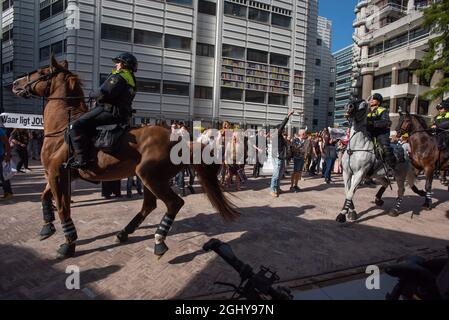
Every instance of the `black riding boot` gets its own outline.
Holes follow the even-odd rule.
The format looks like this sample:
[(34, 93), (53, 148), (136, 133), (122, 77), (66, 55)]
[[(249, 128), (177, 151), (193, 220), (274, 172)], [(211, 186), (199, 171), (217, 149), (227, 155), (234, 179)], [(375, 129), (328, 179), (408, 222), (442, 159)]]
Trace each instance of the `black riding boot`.
[(71, 143), (74, 153), (74, 160), (69, 163), (69, 167), (73, 169), (86, 169), (88, 166), (87, 153), (87, 149), (85, 139), (86, 138), (82, 135), (78, 135), (74, 132), (76, 131), (71, 130), (70, 135)]
[(384, 160), (389, 167), (394, 170), (396, 165), (396, 157), (395, 157), (392, 149), (390, 146), (384, 145), (383, 148), (384, 155)]

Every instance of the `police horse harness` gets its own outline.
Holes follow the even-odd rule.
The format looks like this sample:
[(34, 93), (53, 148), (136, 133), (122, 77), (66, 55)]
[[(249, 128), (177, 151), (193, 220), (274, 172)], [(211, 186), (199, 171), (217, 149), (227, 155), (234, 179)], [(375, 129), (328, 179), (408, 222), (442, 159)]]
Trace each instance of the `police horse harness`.
[[(117, 235), (118, 242), (125, 242), (144, 220), (156, 207), (156, 200), (160, 199), (166, 205), (167, 210), (156, 230), (155, 239), (154, 254), (160, 257), (168, 251), (165, 240), (177, 214), (184, 204), (184, 200), (175, 194), (169, 184), (169, 180), (181, 170), (185, 168), (186, 164), (174, 165), (170, 158), (171, 149), (178, 142), (170, 140), (170, 131), (160, 126), (147, 126), (126, 131), (121, 136), (113, 153), (95, 150), (95, 162), (91, 168), (84, 170), (70, 169), (64, 166), (68, 159), (68, 146), (64, 141), (64, 133), (69, 125), (67, 117), (68, 110), (71, 110), (74, 120), (88, 111), (85, 102), (80, 80), (77, 76), (68, 70), (68, 65), (66, 61), (60, 64), (52, 56), (50, 66), (32, 72), (14, 81), (12, 90), (15, 95), (26, 98), (38, 96), (47, 100), (44, 112), (44, 128), (45, 136), (41, 156), (47, 182), (47, 186), (42, 194), (42, 204), (45, 224), (53, 226), (54, 216), (52, 198), (54, 199), (65, 237), (65, 243), (61, 245), (58, 251), (58, 258), (74, 257), (78, 235), (74, 223), (71, 218), (71, 207), (70, 181), (79, 178), (93, 182), (119, 180), (137, 174), (144, 184), (144, 198), (141, 211)], [(202, 163), (193, 165), (198, 174), (202, 186), (209, 200), (224, 220), (231, 220), (239, 216), (234, 206), (224, 195), (217, 178), (219, 166), (214, 164), (208, 165)], [(190, 143), (188, 147), (192, 150), (194, 144)]]
[[(382, 198), (384, 192), (390, 184), (386, 167), (384, 163), (376, 158), (375, 150), (375, 146), (366, 130), (367, 116), (369, 106), (366, 101), (355, 101), (348, 104), (348, 108), (346, 116), (352, 121), (348, 146), (342, 160), (343, 172), (343, 178), (345, 186), (345, 200), (343, 208), (336, 218), (336, 222), (343, 223), (347, 221), (346, 215), (350, 221), (354, 221), (358, 218), (353, 201), (354, 194), (364, 179), (368, 178), (372, 178), (379, 182), (382, 186), (376, 195), (375, 200), (376, 205), (381, 206), (385, 203)], [(397, 164), (394, 174), (398, 187), (398, 196), (394, 205), (389, 211), (389, 215), (394, 217), (398, 216), (405, 190), (405, 181), (406, 179), (414, 192), (422, 196), (424, 195), (423, 191), (418, 190), (414, 184), (415, 178), (413, 170), (408, 162), (402, 162)]]

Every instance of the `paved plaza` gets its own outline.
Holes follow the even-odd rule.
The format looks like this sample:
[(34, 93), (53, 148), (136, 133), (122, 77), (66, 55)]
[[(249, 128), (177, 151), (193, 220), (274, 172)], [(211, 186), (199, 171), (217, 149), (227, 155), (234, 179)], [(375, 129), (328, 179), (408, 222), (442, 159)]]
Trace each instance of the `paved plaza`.
[[(195, 185), (196, 194), (187, 196), (185, 205), (179, 213), (167, 240), (170, 250), (159, 260), (153, 255), (154, 233), (166, 207), (158, 200), (158, 207), (129, 239), (127, 244), (115, 244), (115, 234), (129, 222), (140, 209), (142, 198), (136, 195), (131, 200), (126, 198), (106, 200), (100, 197), (100, 186), (77, 181), (73, 195), (72, 214), (79, 236), (76, 257), (63, 261), (55, 260), (57, 247), (64, 241), (59, 221), (55, 224), (58, 232), (46, 241), (39, 241), (38, 234), (42, 225), (40, 195), (45, 184), (42, 167), (35, 164), (31, 173), (17, 175), (13, 180), (14, 198), (0, 204), (0, 299), (184, 299), (216, 296), (227, 289), (213, 285), (214, 281), (238, 282), (238, 276), (231, 267), (213, 253), (204, 253), (201, 246), (211, 238), (217, 238), (230, 244), (238, 257), (256, 268), (263, 264), (275, 268), (283, 282), (294, 285), (300, 279), (313, 279), (325, 274), (334, 274), (345, 270), (382, 262), (419, 252), (442, 251), (449, 243), (449, 192), (438, 182), (434, 182), (434, 211), (419, 211), (423, 201), (408, 189), (403, 204), (403, 213), (397, 218), (389, 217), (384, 209), (394, 204), (396, 189), (385, 192), (385, 208), (377, 208), (373, 202), (376, 191), (375, 187), (364, 187), (358, 190), (354, 203), (360, 218), (357, 222), (340, 225), (334, 221), (343, 203), (343, 183), (340, 176), (336, 176), (333, 184), (324, 184), (323, 179), (307, 177), (299, 183), (302, 191), (296, 194), (284, 193), (277, 199), (271, 198), (268, 191), (269, 177), (248, 180), (242, 191), (236, 192), (231, 188), (230, 198), (239, 208), (242, 216), (233, 223), (224, 223), (202, 193), (200, 185)], [(81, 290), (66, 290), (66, 267), (71, 265), (80, 267)], [(283, 190), (289, 190), (289, 178), (283, 181)], [(418, 185), (422, 189), (425, 181), (419, 180)]]

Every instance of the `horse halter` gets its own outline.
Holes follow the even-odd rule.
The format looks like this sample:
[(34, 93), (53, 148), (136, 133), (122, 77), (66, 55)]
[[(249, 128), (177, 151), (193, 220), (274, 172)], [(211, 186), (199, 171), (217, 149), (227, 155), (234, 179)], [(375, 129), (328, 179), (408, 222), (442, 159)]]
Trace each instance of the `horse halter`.
[(32, 71), (34, 72), (27, 73), (27, 83), (24, 87), (25, 94), (29, 97), (37, 97), (37, 95), (33, 93), (33, 90), (37, 83), (41, 82), (42, 81), (47, 81), (47, 83), (47, 85), (44, 94), (43, 98), (44, 97), (48, 96), (52, 81), (47, 80), (51, 80), (57, 73), (56, 71), (53, 71), (43, 75), (34, 80), (30, 81), (30, 75), (38, 71)]

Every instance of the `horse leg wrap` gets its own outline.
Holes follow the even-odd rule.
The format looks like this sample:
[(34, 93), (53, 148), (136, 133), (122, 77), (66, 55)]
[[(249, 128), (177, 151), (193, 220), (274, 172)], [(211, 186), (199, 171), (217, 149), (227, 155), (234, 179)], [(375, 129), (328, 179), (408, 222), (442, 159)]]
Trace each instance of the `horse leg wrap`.
[(165, 214), (159, 225), (156, 231), (155, 238), (156, 245), (157, 244), (162, 243), (165, 239), (166, 238), (171, 227), (173, 223), (173, 219), (170, 218), (166, 215)]
[(66, 238), (69, 243), (73, 242), (78, 239), (76, 229), (72, 220), (73, 219), (69, 219), (69, 220), (62, 224), (63, 231)]
[(139, 214), (137, 214), (125, 228), (124, 231), (128, 234), (132, 234), (140, 225), (144, 220), (145, 219), (140, 212)]
[(430, 201), (431, 203), (432, 199), (432, 192), (426, 192), (426, 201)]
[(399, 210), (402, 203), (403, 199), (402, 197), (398, 197), (396, 200), (396, 202), (395, 209), (398, 210)]
[(377, 193), (376, 196), (377, 199), (381, 199), (383, 195), (387, 188), (383, 186), (382, 186)]
[(53, 222), (55, 219), (55, 217), (51, 199), (44, 199), (42, 202), (43, 217), (45, 222), (48, 223)]
[(425, 196), (426, 195), (424, 191), (419, 190), (414, 184), (411, 188), (412, 191), (416, 194), (421, 196)]
[(352, 200), (350, 200), (346, 199), (344, 205), (342, 209), (342, 211), (349, 211), (349, 209), (353, 209), (355, 208), (353, 203)]

